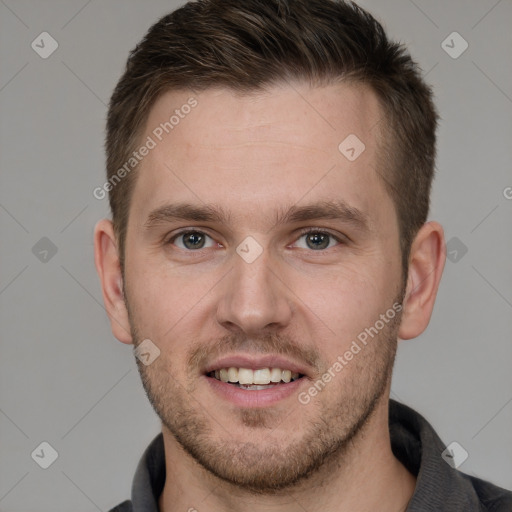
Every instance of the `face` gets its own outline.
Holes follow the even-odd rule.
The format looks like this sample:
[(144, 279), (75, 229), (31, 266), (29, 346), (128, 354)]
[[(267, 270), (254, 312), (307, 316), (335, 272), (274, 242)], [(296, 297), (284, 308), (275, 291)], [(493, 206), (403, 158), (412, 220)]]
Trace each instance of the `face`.
[[(299, 84), (273, 88), (264, 93), (240, 96), (221, 88), (198, 93), (173, 92), (162, 95), (150, 112), (143, 141), (151, 137), (156, 143), (138, 167), (127, 230), (124, 291), (135, 345), (148, 338), (160, 349), (160, 356), (148, 366), (138, 361), (144, 387), (168, 435), (206, 469), (221, 478), (248, 489), (268, 492), (291, 485), (314, 473), (328, 458), (343, 457), (349, 441), (362, 432), (388, 388), (396, 345), (402, 287), (398, 226), (394, 206), (383, 185), (376, 132), (381, 113), (376, 96), (365, 87), (344, 84), (314, 89)], [(157, 128), (192, 97), (197, 103), (166, 133)], [(338, 146), (352, 133), (366, 146), (357, 159), (358, 145)]]

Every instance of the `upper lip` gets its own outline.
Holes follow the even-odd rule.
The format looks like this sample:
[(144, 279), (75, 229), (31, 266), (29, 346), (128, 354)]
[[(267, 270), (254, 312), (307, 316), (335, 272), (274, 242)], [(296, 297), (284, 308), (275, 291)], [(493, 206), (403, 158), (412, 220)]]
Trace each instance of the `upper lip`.
[(298, 363), (283, 356), (269, 354), (267, 355), (252, 356), (248, 355), (235, 355), (225, 356), (216, 360), (208, 365), (204, 370), (205, 374), (224, 368), (234, 367), (239, 368), (245, 368), (255, 370), (265, 368), (279, 368), (283, 370), (289, 370), (307, 376), (311, 373), (305, 365)]

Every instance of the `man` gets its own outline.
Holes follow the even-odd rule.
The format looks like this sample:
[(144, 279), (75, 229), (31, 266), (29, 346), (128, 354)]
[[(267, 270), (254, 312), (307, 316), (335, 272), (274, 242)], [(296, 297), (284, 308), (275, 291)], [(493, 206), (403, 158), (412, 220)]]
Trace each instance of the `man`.
[(414, 338), (426, 330), (445, 262), (443, 229), (437, 222), (426, 222), (434, 165), (437, 116), (429, 89), (405, 49), (388, 40), (380, 24), (354, 4), (328, 0), (205, 0), (185, 5), (156, 23), (132, 53), (111, 100), (107, 125), (107, 184), (114, 221), (99, 221), (95, 233), (95, 259), (114, 336), (124, 343), (134, 344), (143, 385), (162, 423), (162, 432), (146, 450), (135, 475), (131, 499), (112, 510), (141, 512), (202, 511), (443, 511), (512, 510), (512, 493), (456, 471), (440, 457), (445, 447), (427, 421), (411, 409), (388, 399), (397, 340)]

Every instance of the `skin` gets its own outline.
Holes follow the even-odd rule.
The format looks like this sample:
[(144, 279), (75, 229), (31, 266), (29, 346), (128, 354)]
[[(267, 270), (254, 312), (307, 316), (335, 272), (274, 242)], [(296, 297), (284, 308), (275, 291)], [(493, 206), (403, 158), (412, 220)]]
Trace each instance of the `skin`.
[[(199, 104), (141, 162), (132, 199), (127, 232), (124, 282), (111, 221), (102, 219), (95, 228), (95, 260), (113, 333), (121, 342), (137, 344), (148, 337), (160, 350), (160, 356), (149, 366), (138, 363), (145, 389), (162, 421), (168, 478), (159, 501), (160, 510), (273, 511), (404, 511), (414, 491), (415, 479), (392, 454), (388, 426), (388, 405), (391, 371), (398, 339), (412, 339), (424, 331), (430, 319), (445, 260), (442, 226), (432, 221), (421, 227), (412, 245), (407, 283), (403, 283), (397, 219), (393, 204), (376, 169), (380, 169), (377, 131), (382, 113), (375, 94), (366, 87), (342, 84), (319, 88), (298, 84), (274, 86), (264, 93), (241, 96), (227, 89), (210, 89), (201, 93), (167, 92), (152, 106), (143, 140), (193, 94)], [(291, 395), (266, 407), (238, 407), (213, 391), (203, 373), (205, 364), (225, 355), (240, 354), (254, 356), (278, 353), (304, 366), (306, 375)], [(403, 297), (403, 311), (374, 337), (308, 404), (299, 403), (298, 394), (308, 390), (350, 346), (352, 341)], [(365, 227), (348, 220), (322, 218), (276, 223), (276, 217), (294, 206), (314, 205), (337, 200), (360, 212)], [(174, 219), (147, 224), (149, 213), (171, 202), (221, 208), (226, 215), (223, 222)], [(200, 250), (185, 249), (182, 238), (171, 238), (182, 228), (198, 229), (208, 235), (206, 247)], [(337, 148), (348, 134), (356, 134), (367, 149), (352, 163)], [(299, 231), (307, 227), (334, 235), (325, 249), (312, 249)], [(249, 264), (235, 250), (248, 235), (256, 239), (262, 254)]]

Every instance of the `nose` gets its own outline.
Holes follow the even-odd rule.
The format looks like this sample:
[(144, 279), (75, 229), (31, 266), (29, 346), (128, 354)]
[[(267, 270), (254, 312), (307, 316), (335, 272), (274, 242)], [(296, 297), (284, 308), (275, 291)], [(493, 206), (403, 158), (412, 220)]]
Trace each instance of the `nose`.
[(291, 293), (282, 280), (278, 278), (279, 272), (277, 265), (272, 263), (265, 250), (256, 260), (249, 263), (237, 254), (233, 255), (233, 267), (223, 282), (220, 298), (217, 309), (217, 321), (225, 328), (233, 332), (243, 331), (246, 335), (254, 335), (278, 331), (288, 325), (292, 316), (292, 306)]

